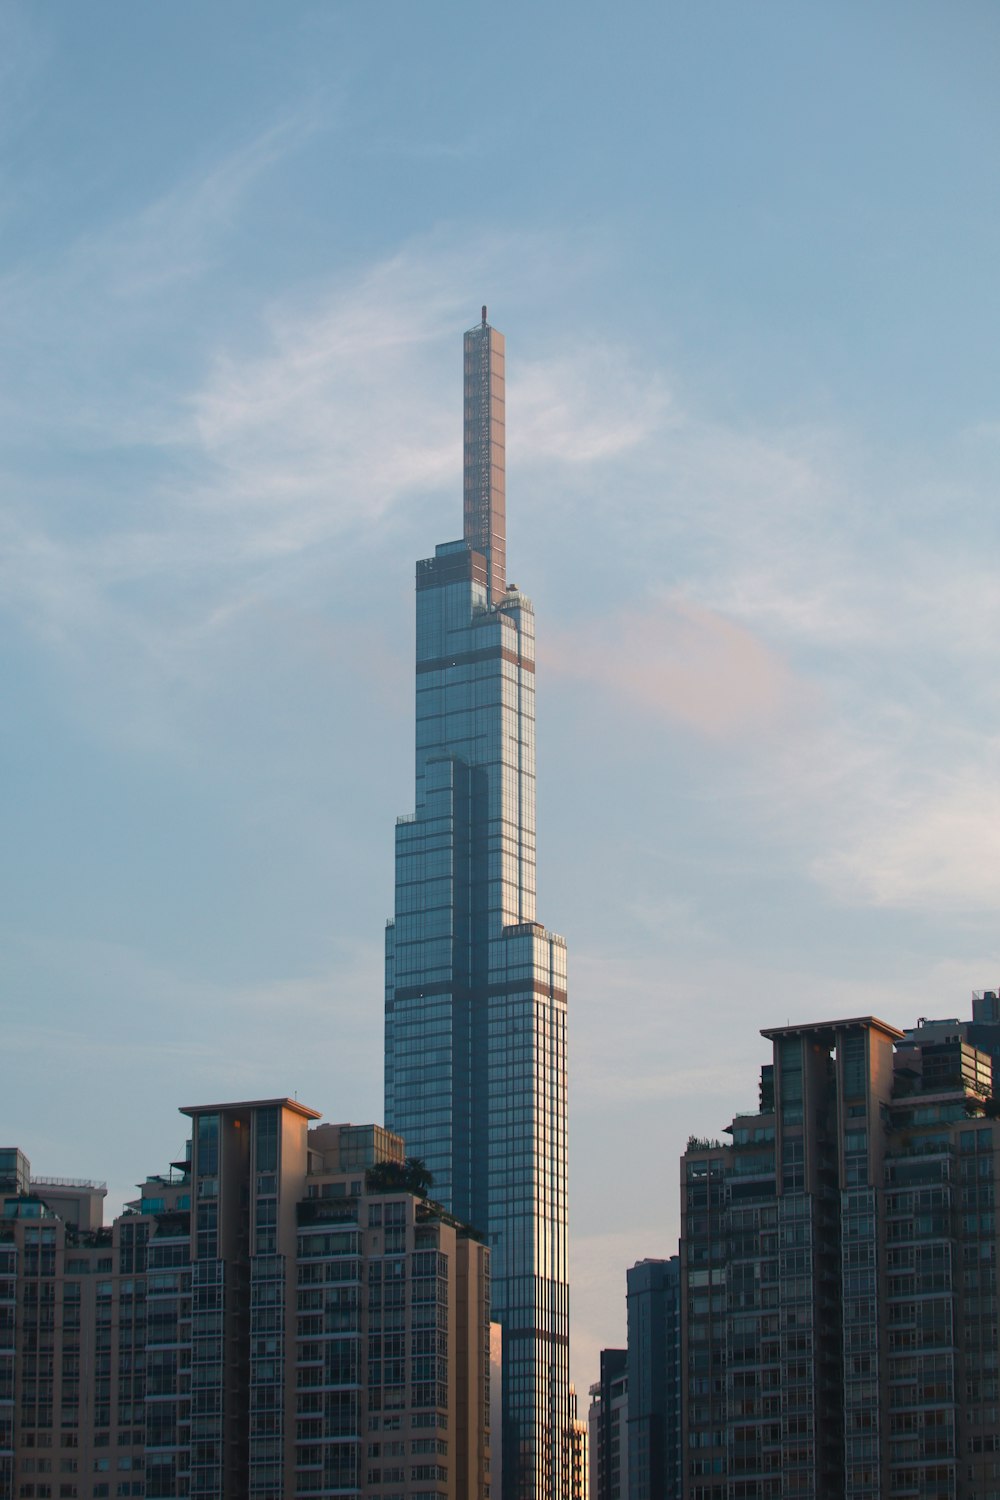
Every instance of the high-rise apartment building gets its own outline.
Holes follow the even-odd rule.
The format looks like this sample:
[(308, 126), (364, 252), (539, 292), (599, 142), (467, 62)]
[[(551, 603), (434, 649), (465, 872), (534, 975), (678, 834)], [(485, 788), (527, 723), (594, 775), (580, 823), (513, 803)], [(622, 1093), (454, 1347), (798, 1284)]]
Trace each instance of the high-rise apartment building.
[(505, 1500), (546, 1500), (559, 1494), (568, 1406), (566, 959), (564, 942), (535, 921), (534, 619), (530, 601), (505, 579), (504, 337), (488, 324), (484, 307), (482, 322), (464, 336), (464, 535), (416, 566), (416, 789), (414, 814), (397, 819), (395, 919), (387, 925), (385, 1068), (386, 1120), (433, 1172), (435, 1193), (453, 1214), (485, 1231), (492, 1256), (494, 1313), (503, 1325), (503, 1488)]
[[(774, 1060), (762, 1070), (758, 1110), (733, 1119), (728, 1143), (692, 1139), (682, 1161), (682, 1335), (684, 1496), (695, 1500), (1000, 1500), (1000, 1333), (997, 1298), (998, 1219), (996, 1191), (1000, 1143), (990, 1052), (966, 1040), (959, 1023), (926, 1023), (906, 1033), (870, 1017), (767, 1030)], [(979, 1013), (997, 1007), (995, 994), (975, 997)]]
[(627, 1270), (628, 1500), (680, 1500), (682, 1472), (680, 1429), (681, 1376), (680, 1363), (680, 1263), (677, 1255), (665, 1260), (643, 1260)]
[(34, 1180), (20, 1151), (0, 1152), (0, 1500), (103, 1500), (131, 1495), (156, 1500), (318, 1500), (333, 1496), (394, 1500), (486, 1500), (490, 1492), (489, 1254), (482, 1240), (417, 1192), (398, 1137), (378, 1126), (316, 1125), (317, 1113), (287, 1098), (188, 1108), (192, 1136), (187, 1154), (165, 1174), (147, 1178), (136, 1201), (108, 1227), (101, 1223), (102, 1185)]
[(628, 1436), (629, 1398), (627, 1350), (606, 1348), (600, 1351), (600, 1379), (590, 1387), (590, 1402), (588, 1417), (589, 1485), (591, 1500), (626, 1500), (629, 1492), (629, 1453)]
[(103, 1225), (104, 1183), (94, 1181), (32, 1178), (27, 1157), (14, 1147), (0, 1151), (0, 1500), (52, 1500), (56, 1497), (119, 1497), (144, 1495), (145, 1276), (134, 1277), (137, 1255), (144, 1272), (141, 1242), (147, 1226), (129, 1222), (113, 1229)]

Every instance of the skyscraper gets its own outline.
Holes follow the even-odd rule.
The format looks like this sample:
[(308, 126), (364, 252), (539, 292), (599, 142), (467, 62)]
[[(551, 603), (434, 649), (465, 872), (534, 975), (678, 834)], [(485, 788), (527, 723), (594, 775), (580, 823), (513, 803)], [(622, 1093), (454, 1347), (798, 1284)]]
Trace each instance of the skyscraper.
[(493, 1314), (503, 1323), (503, 1487), (505, 1500), (544, 1500), (560, 1493), (562, 1440), (568, 1414), (567, 1156), (566, 1117), (566, 958), (564, 941), (535, 922), (534, 620), (530, 601), (506, 580), (503, 336), (487, 323), (485, 306), (482, 319), (464, 338), (464, 534), (416, 566), (416, 812), (397, 820), (395, 919), (386, 926), (386, 1122), (434, 1174), (434, 1195), (459, 1217), (485, 1231), (492, 1252)]

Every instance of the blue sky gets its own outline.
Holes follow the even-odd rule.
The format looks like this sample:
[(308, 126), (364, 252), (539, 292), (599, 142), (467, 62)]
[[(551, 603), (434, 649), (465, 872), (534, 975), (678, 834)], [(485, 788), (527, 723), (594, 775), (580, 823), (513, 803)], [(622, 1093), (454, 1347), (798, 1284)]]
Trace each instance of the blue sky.
[(180, 1103), (293, 1092), (334, 1119), (381, 1117), (381, 927), (392, 906), (392, 820), (412, 807), (412, 581), (414, 560), (460, 532), (460, 336), (485, 302), (508, 341), (509, 573), (535, 601), (539, 640), (539, 916), (571, 945), (574, 1366), (580, 1385), (596, 1376), (596, 1348), (623, 1340), (625, 1265), (675, 1247), (677, 1159), (689, 1133), (714, 1134), (754, 1099), (763, 1025), (873, 1012), (894, 1023), (967, 1012), (970, 990), (996, 984), (1000, 878), (997, 306), (1000, 14), (993, 4), (521, 4), (124, 4), (0, 6), (0, 651), (2, 655), (0, 967), (4, 1046), (0, 1133), (48, 1174), (107, 1176), (116, 1202), (181, 1146)]

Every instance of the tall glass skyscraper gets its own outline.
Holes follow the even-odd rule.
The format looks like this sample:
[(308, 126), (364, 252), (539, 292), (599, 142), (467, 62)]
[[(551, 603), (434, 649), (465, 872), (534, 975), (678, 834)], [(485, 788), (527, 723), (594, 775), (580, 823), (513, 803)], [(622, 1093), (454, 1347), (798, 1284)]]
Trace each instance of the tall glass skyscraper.
[(437, 546), (434, 557), (418, 562), (416, 578), (416, 813), (397, 819), (395, 919), (386, 926), (386, 1122), (432, 1170), (435, 1196), (458, 1217), (485, 1230), (491, 1250), (494, 1311), (503, 1326), (503, 1500), (552, 1500), (562, 1494), (561, 1442), (568, 1415), (566, 951), (564, 941), (535, 922), (534, 620), (531, 602), (505, 579), (504, 337), (488, 324), (484, 306), (482, 321), (464, 337), (464, 538)]

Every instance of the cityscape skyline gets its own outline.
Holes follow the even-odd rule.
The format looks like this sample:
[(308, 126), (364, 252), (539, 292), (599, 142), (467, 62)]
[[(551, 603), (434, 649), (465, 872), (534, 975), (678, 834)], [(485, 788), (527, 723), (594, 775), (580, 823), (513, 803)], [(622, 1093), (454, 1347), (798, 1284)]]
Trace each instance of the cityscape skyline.
[(585, 1391), (600, 1347), (624, 1342), (624, 1265), (671, 1252), (678, 1228), (671, 1173), (689, 1132), (712, 1136), (743, 1106), (761, 1025), (874, 1013), (894, 1025), (961, 1008), (963, 993), (996, 984), (997, 843), (995, 271), (998, 227), (989, 144), (998, 131), (995, 8), (742, 6), (508, 7), (502, 28), (464, 8), (220, 7), (140, 11), (115, 1), (104, 26), (79, 7), (5, 6), (0, 395), (5, 422), (0, 559), (4, 676), (0, 979), (7, 1069), (0, 1136), (18, 1140), (39, 1169), (110, 1178), (112, 1199), (130, 1198), (133, 1163), (169, 1159), (181, 1141), (162, 1136), (178, 1097), (321, 1099), (337, 1118), (379, 1118), (383, 919), (394, 903), (384, 820), (412, 799), (411, 559), (453, 531), (462, 467), (454, 336), (485, 299), (510, 340), (510, 555), (546, 617), (538, 664), (539, 905), (572, 944), (571, 1243), (575, 1382)]

